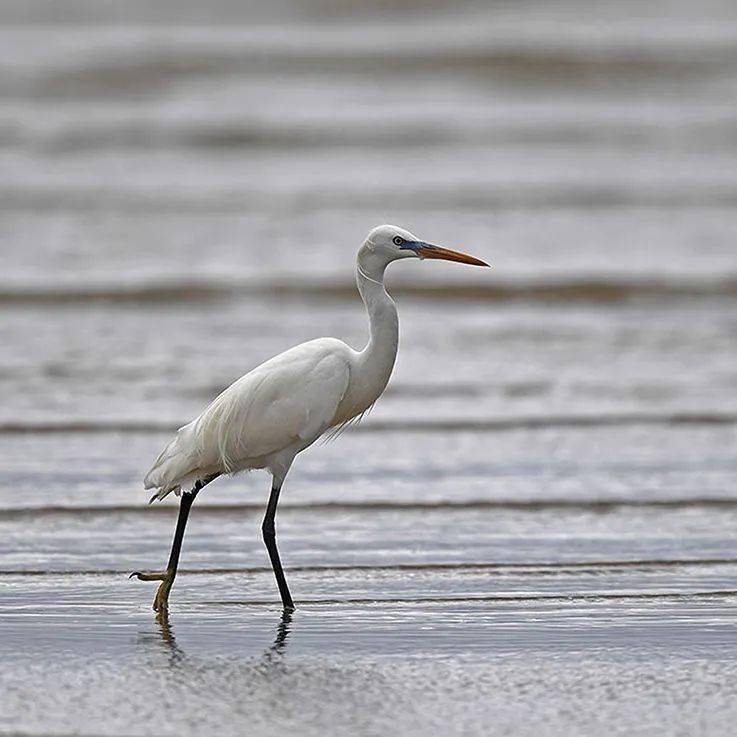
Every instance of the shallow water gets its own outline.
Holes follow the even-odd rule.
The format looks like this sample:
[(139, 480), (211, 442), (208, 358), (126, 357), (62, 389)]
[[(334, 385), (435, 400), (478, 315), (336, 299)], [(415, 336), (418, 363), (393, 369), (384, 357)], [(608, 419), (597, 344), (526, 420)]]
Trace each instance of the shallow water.
[[(737, 255), (737, 112), (737, 12), (733, 3), (662, 0), (638, 9), (618, 3), (378, 3), (126, 2), (6, 0), (0, 8), (0, 312), (0, 735), (252, 734), (355, 735), (729, 735), (735, 722), (737, 563)], [(260, 361), (299, 341), (334, 334), (357, 346), (365, 340), (365, 319), (352, 283), (354, 249), (369, 227), (388, 220), (493, 262), (492, 272), (434, 263), (396, 265), (387, 279), (402, 320), (401, 349), (392, 385), (363, 424), (298, 459), (285, 487), (279, 519), (280, 547), (299, 609), (283, 620), (259, 529), (269, 481), (260, 473), (217, 482), (197, 497), (168, 619), (155, 619), (149, 607), (154, 588), (126, 575), (165, 562), (176, 513), (176, 499), (149, 508), (139, 479), (170, 434), (227, 384)]]

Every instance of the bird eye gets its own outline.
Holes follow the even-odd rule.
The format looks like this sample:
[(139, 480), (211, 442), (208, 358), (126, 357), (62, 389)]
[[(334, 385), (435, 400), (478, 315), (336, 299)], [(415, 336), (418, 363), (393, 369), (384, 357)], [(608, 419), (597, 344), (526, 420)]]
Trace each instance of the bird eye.
[(398, 246), (399, 246), (403, 245), (405, 241), (404, 240), (403, 238), (399, 236), (395, 236), (393, 239), (393, 243)]

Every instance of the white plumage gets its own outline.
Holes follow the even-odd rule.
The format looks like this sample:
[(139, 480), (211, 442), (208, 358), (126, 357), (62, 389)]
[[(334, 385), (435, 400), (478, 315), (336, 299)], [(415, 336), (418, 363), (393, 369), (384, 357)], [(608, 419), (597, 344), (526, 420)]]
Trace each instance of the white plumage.
[(340, 404), (346, 393), (356, 352), (337, 339), (322, 338), (297, 346), (267, 361), (239, 379), (219, 395), (197, 419), (183, 427), (158, 458), (144, 480), (146, 489), (158, 489), (154, 499), (161, 499), (172, 491), (188, 490), (197, 480), (223, 473), (235, 473), (246, 469), (269, 468), (275, 476), (284, 476), (295, 455), (335, 425)]
[(213, 401), (198, 418), (181, 428), (144, 477), (145, 488), (155, 490), (152, 500), (160, 500), (172, 492), (183, 493), (180, 514), (169, 563), (165, 571), (132, 574), (143, 580), (161, 580), (153, 608), (160, 611), (167, 607), (169, 591), (175, 577), (183, 535), (192, 501), (201, 488), (218, 476), (250, 469), (269, 469), (274, 480), (263, 528), (264, 536), (285, 608), (293, 606), (276, 547), (274, 517), (281, 487), (295, 456), (332, 428), (338, 428), (364, 413), (384, 391), (394, 367), (398, 345), (398, 320), (395, 304), (384, 288), (384, 272), (391, 261), (409, 258), (433, 258), (487, 266), (476, 258), (418, 241), (412, 234), (396, 226), (384, 225), (371, 231), (357, 254), (356, 282), (368, 314), (370, 339), (361, 352), (334, 338), (322, 338), (299, 345), (263, 363), (232, 384)]

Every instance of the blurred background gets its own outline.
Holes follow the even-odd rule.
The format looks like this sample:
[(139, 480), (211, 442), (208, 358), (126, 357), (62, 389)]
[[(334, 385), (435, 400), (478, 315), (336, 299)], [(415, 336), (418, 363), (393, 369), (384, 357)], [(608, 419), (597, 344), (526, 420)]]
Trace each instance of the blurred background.
[[(635, 734), (652, 716), (693, 729), (734, 724), (734, 662), (722, 659), (709, 694), (683, 691), (693, 673), (680, 660), (670, 672), (659, 659), (682, 651), (707, 660), (734, 640), (737, 506), (737, 4), (726, 0), (444, 2), (297, 0), (125, 0), (2, 0), (0, 11), (0, 583), (6, 587), (0, 652), (13, 666), (14, 695), (5, 702), (5, 723), (22, 730), (83, 730), (96, 713), (112, 733), (147, 732), (133, 697), (149, 697), (152, 587), (124, 580), (123, 573), (166, 561), (177, 500), (148, 509), (140, 478), (171, 434), (241, 373), (293, 344), (326, 334), (363, 346), (367, 322), (353, 283), (354, 255), (368, 229), (385, 221), (492, 262), (493, 272), (433, 262), (398, 264), (388, 274), (403, 325), (399, 357), (391, 387), (359, 428), (299, 458), (285, 488), (279, 522), (282, 552), (297, 601), (316, 600), (296, 615), (291, 651), (334, 652), (355, 719), (378, 713), (360, 694), (390, 700), (386, 723), (409, 734), (447, 734), (427, 721), (438, 709), (437, 684), (457, 693), (440, 711), (481, 734), (489, 719), (520, 734), (519, 708), (530, 734), (576, 734), (550, 687), (557, 683), (587, 736), (611, 733), (602, 720)], [(178, 579), (174, 595), (180, 646), (228, 656), (235, 640), (245, 652), (270, 639), (276, 593), (258, 530), (269, 481), (258, 474), (215, 484), (197, 499), (182, 564), (203, 573)], [(536, 679), (487, 671), (497, 697), (469, 692), (463, 664), (450, 674), (422, 667), (401, 681), (419, 689), (404, 701), (391, 674), (365, 681), (341, 671), (340, 647), (355, 653), (402, 653), (402, 668), (422, 651), (458, 655), (558, 653), (562, 667)], [(632, 666), (617, 671), (634, 638), (649, 654), (637, 662), (641, 678), (671, 673), (660, 685), (660, 706), (612, 696), (608, 683), (631, 684)], [(56, 658), (61, 647), (76, 654), (76, 713), (69, 713)], [(247, 672), (238, 699), (253, 698), (247, 720), (270, 734), (274, 716), (261, 712), (257, 677)], [(228, 692), (200, 684), (210, 701), (192, 703), (202, 722), (232, 706)], [(581, 682), (569, 682), (572, 651), (597, 659)], [(166, 726), (187, 732), (191, 713), (166, 701)], [(22, 670), (28, 651), (46, 661), (44, 676)], [(102, 652), (129, 665), (125, 673), (94, 660)], [(432, 640), (431, 647), (402, 612), (407, 605)], [(485, 597), (513, 597), (508, 609), (478, 604)], [(241, 722), (225, 720), (216, 733), (238, 735)], [(541, 613), (534, 600), (567, 596)], [(281, 714), (279, 724), (306, 729), (297, 717)]]
[(370, 227), (386, 221), (407, 227), (429, 241), (465, 249), (494, 263), (493, 274), (436, 264), (406, 264), (389, 274), (405, 329), (395, 380), (372, 419), (434, 420), (733, 411), (737, 408), (737, 365), (734, 360), (737, 216), (737, 8), (730, 2), (370, 2), (141, 2), (6, 0), (0, 8), (0, 112), (2, 301), (2, 425), (96, 423), (177, 426), (244, 370), (295, 342), (325, 334), (340, 336), (359, 347), (365, 339), (365, 318), (353, 285), (353, 254)]

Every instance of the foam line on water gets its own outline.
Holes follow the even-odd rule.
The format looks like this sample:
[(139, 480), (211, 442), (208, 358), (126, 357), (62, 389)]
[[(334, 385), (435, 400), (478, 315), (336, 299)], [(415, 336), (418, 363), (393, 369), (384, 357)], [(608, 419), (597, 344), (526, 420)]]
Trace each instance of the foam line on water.
[[(737, 558), (676, 559), (598, 560), (587, 561), (503, 563), (475, 563), (471, 562), (455, 563), (380, 564), (337, 565), (333, 566), (321, 565), (287, 566), (286, 570), (293, 573), (329, 573), (335, 575), (358, 572), (385, 572), (472, 573), (481, 571), (496, 572), (513, 572), (517, 575), (534, 575), (542, 572), (593, 571), (618, 570), (667, 569), (695, 567), (731, 566), (737, 565)], [(118, 576), (128, 576), (131, 571), (119, 569), (54, 570), (49, 569), (0, 569), (0, 576), (35, 577)], [(245, 574), (271, 574), (272, 568), (265, 566), (247, 566), (243, 567), (183, 568), (178, 569), (178, 575), (211, 576)]]
[(657, 187), (626, 185), (611, 181), (591, 182), (579, 185), (558, 181), (552, 184), (521, 184), (512, 182), (505, 184), (455, 184), (451, 187), (441, 183), (431, 183), (422, 187), (396, 189), (384, 184), (373, 188), (369, 198), (365, 192), (328, 186), (290, 191), (238, 188), (211, 188), (206, 191), (177, 191), (173, 186), (165, 194), (140, 191), (136, 189), (110, 189), (101, 184), (93, 187), (70, 184), (63, 187), (8, 185), (0, 188), (0, 210), (37, 213), (45, 211), (145, 214), (190, 214), (194, 212), (213, 214), (242, 214), (246, 211), (268, 211), (281, 212), (286, 209), (295, 214), (323, 210), (365, 209), (367, 199), (379, 206), (411, 208), (421, 212), (452, 208), (477, 209), (487, 212), (491, 209), (510, 210), (575, 209), (636, 207), (641, 210), (671, 208), (721, 209), (737, 205), (737, 186), (717, 179), (712, 182), (685, 184), (662, 182)]
[[(314, 513), (374, 512), (466, 511), (498, 510), (540, 512), (557, 511), (585, 511), (600, 513), (632, 508), (674, 510), (706, 508), (725, 509), (737, 509), (737, 498), (725, 497), (696, 497), (689, 498), (661, 499), (648, 500), (633, 498), (577, 500), (573, 499), (490, 500), (413, 502), (375, 501), (292, 503), (286, 502), (279, 508), (285, 512)], [(140, 505), (92, 506), (55, 506), (21, 507), (0, 509), (0, 520), (10, 521), (43, 516), (67, 516), (71, 517), (163, 514), (168, 516), (175, 514), (175, 505), (169, 504), (149, 506), (141, 501)], [(247, 502), (234, 504), (201, 504), (198, 508), (198, 515), (228, 516), (237, 513), (263, 513), (264, 504)]]
[[(686, 601), (694, 599), (718, 599), (737, 596), (737, 590), (726, 589), (685, 592), (663, 591), (637, 592), (626, 591), (559, 594), (531, 594), (527, 595), (509, 594), (482, 595), (462, 597), (449, 596), (405, 598), (356, 598), (336, 599), (332, 598), (299, 600), (299, 606), (340, 605), (379, 605), (444, 604), (495, 602), (534, 602), (545, 601), (558, 602), (630, 600), (663, 600)], [(209, 602), (186, 602), (191, 606), (274, 606), (273, 600), (222, 600)]]
[[(486, 432), (556, 428), (586, 428), (631, 426), (732, 425), (737, 424), (737, 412), (700, 411), (696, 412), (640, 412), (597, 415), (563, 415), (529, 416), (494, 419), (434, 420), (370, 420), (350, 428), (347, 432), (356, 433), (399, 432)], [(105, 433), (162, 433), (173, 432), (186, 423), (182, 421), (126, 420), (97, 421), (86, 419), (43, 420), (8, 419), (0, 422), (0, 435), (30, 434)]]
[[(51, 306), (99, 303), (104, 304), (141, 305), (243, 300), (247, 298), (334, 301), (355, 300), (357, 296), (355, 285), (351, 281), (341, 282), (325, 280), (237, 282), (225, 279), (198, 279), (160, 280), (155, 279), (147, 281), (79, 284), (61, 286), (54, 284), (3, 285), (0, 289), (0, 304)], [(506, 302), (515, 301), (623, 303), (634, 300), (678, 300), (700, 298), (737, 298), (737, 274), (720, 277), (693, 278), (678, 276), (666, 279), (661, 277), (625, 278), (574, 278), (566, 280), (502, 281), (497, 278), (490, 282), (401, 282), (393, 285), (392, 293), (409, 298), (450, 301)]]

